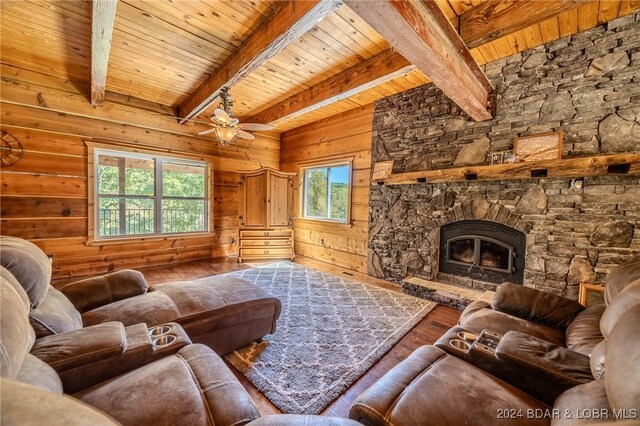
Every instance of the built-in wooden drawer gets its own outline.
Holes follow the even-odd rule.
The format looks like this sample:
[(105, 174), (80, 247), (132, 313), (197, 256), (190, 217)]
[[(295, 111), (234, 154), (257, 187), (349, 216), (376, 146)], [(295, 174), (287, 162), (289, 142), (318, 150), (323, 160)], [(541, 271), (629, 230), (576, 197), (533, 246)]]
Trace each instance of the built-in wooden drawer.
[(291, 247), (291, 239), (277, 239), (244, 239), (240, 240), (240, 247), (263, 247), (267, 246), (272, 247)]
[(292, 248), (273, 248), (240, 248), (240, 256), (282, 256), (287, 257), (291, 256)]
[(283, 237), (287, 238), (291, 237), (291, 229), (286, 229), (284, 230), (259, 230), (261, 231), (255, 230), (240, 230), (240, 238), (253, 238), (276, 237)]

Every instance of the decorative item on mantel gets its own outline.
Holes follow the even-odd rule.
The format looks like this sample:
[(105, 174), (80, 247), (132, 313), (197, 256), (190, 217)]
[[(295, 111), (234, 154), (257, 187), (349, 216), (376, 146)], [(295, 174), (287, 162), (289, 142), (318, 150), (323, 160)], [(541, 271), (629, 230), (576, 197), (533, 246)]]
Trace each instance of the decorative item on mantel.
[(530, 135), (514, 138), (514, 152), (517, 162), (521, 162), (547, 160), (556, 160), (562, 158), (563, 131), (553, 132)]
[(6, 167), (10, 166), (18, 162), (22, 158), (23, 152), (23, 148), (21, 142), (12, 135), (6, 131), (2, 130), (1, 135), (0, 154), (1, 162), (1, 166)]
[(381, 183), (385, 179), (391, 176), (393, 169), (394, 164), (394, 160), (385, 161), (377, 162), (373, 165), (372, 172), (371, 181)]

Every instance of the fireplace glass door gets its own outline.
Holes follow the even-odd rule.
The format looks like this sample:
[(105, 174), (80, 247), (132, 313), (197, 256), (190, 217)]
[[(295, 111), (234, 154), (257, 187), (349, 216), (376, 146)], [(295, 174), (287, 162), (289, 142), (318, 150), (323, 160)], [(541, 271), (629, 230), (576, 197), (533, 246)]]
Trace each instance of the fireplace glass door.
[(513, 273), (513, 259), (516, 255), (513, 247), (497, 240), (483, 236), (473, 235), (451, 238), (446, 244), (446, 261), (451, 263), (495, 271), (500, 272), (509, 273)]

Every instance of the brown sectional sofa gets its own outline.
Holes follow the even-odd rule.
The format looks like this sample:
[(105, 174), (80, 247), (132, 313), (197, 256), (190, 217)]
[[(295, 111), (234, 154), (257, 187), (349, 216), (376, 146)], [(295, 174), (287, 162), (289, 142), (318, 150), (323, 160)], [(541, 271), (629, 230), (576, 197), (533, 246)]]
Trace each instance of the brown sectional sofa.
[(112, 321), (120, 322), (125, 326), (144, 323), (150, 326), (171, 322), (180, 323), (193, 342), (205, 344), (222, 355), (261, 338), (275, 331), (281, 308), (280, 301), (262, 289), (246, 281), (222, 276), (215, 276), (193, 281), (149, 286), (141, 273), (137, 271), (125, 270), (64, 285), (59, 290), (49, 285), (51, 278), (51, 264), (45, 253), (32, 243), (15, 237), (0, 236), (0, 264), (9, 270), (18, 280), (29, 296), (32, 309), (29, 315), (37, 337), (77, 330), (85, 327)]
[(478, 302), (465, 310), (458, 326), (451, 329), (433, 346), (424, 346), (418, 349), (357, 398), (350, 410), (350, 417), (366, 425), (389, 425), (462, 424), (556, 425), (610, 422), (617, 424), (640, 424), (640, 295), (640, 260), (619, 267), (607, 278), (605, 306), (585, 309), (573, 302), (519, 286), (501, 285), (492, 306)]

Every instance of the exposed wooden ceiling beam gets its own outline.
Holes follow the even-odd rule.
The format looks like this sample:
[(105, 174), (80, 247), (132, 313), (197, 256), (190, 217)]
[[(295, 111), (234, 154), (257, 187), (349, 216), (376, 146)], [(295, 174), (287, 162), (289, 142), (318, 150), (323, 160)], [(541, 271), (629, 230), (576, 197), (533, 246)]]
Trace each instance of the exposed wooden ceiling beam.
[(293, 0), (283, 2), (281, 6), (264, 22), (254, 31), (233, 56), (228, 59), (218, 70), (204, 81), (185, 101), (180, 107), (180, 115), (183, 119), (181, 123), (197, 115), (210, 106), (219, 95), (220, 89), (224, 86), (231, 87), (240, 81), (253, 71), (297, 40), (314, 26), (323, 18), (342, 4), (341, 0)]
[(472, 56), (459, 35), (435, 2), (413, 0), (409, 1), (395, 0), (364, 1), (354, 0), (345, 0), (346, 4), (380, 34), (399, 52), (426, 75), (452, 100), (477, 122), (493, 118), (489, 102), (494, 89)]
[(91, 104), (98, 106), (103, 103), (105, 95), (107, 71), (116, 11), (117, 0), (93, 0), (92, 7), (92, 30), (91, 65)]
[(388, 50), (313, 86), (304, 91), (289, 98), (245, 120), (250, 122), (273, 123), (287, 119), (293, 118), (354, 95), (412, 71), (415, 67), (401, 55), (392, 50)]
[(489, 0), (471, 9), (459, 16), (459, 34), (468, 47), (476, 47), (525, 28), (566, 11), (576, 8), (581, 4), (592, 0), (535, 1), (529, 0)]

